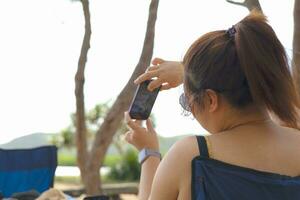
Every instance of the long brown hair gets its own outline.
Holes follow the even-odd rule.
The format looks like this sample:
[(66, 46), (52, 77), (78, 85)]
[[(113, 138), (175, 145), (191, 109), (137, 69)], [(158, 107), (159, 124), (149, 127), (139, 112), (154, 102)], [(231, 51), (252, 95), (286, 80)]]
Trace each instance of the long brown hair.
[(193, 98), (199, 105), (203, 105), (201, 101), (205, 89), (212, 89), (224, 96), (229, 103), (233, 106), (240, 109), (253, 103), (266, 108), (273, 113), (288, 126), (299, 129), (298, 123), (300, 118), (296, 110), (300, 108), (299, 98), (294, 85), (290, 71), (287, 57), (283, 46), (280, 42), (271, 26), (267, 22), (266, 17), (261, 13), (257, 11), (252, 11), (251, 13), (232, 28), (230, 34), (227, 30), (222, 30), (210, 32), (204, 35), (194, 42), (187, 52), (184, 58), (185, 72), (185, 89)]

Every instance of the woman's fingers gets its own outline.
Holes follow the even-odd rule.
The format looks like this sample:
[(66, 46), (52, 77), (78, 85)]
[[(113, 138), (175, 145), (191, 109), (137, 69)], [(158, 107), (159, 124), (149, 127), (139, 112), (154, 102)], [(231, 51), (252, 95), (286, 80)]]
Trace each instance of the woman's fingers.
[(148, 90), (152, 91), (162, 85), (162, 80), (161, 79), (158, 79), (154, 80), (151, 82), (150, 83), (148, 86)]
[(159, 66), (155, 65), (149, 67), (148, 66), (147, 71), (151, 71), (159, 69)]
[(142, 128), (140, 124), (141, 122), (137, 120), (138, 121), (133, 121), (129, 115), (129, 113), (127, 112), (124, 113), (124, 118), (126, 123), (129, 128), (133, 130), (137, 130), (141, 128)]
[(150, 133), (156, 133), (153, 126), (152, 122), (150, 118), (148, 118), (146, 122), (147, 129), (148, 129)]
[(158, 58), (154, 58), (152, 62), (153, 66), (148, 67), (146, 72), (138, 77), (134, 82), (135, 84), (139, 84), (147, 80), (149, 80), (155, 77), (158, 77), (159, 72), (157, 71), (159, 68), (159, 66), (156, 66), (166, 61), (162, 60), (164, 59)]
[(125, 112), (124, 113), (124, 119), (126, 123), (127, 123), (127, 122), (132, 120), (130, 116), (128, 111), (127, 111)]
[(145, 128), (140, 125), (141, 121), (139, 120), (135, 120), (137, 121), (132, 120), (129, 115), (127, 111), (125, 114), (125, 120), (127, 124), (130, 128), (130, 130), (125, 133), (124, 137), (125, 141), (126, 141), (135, 147), (140, 151), (144, 148), (148, 148), (156, 150), (159, 150), (159, 144), (157, 135), (152, 124), (151, 120), (149, 118), (146, 122), (146, 126), (148, 126)]
[(158, 71), (156, 70), (152, 70), (154, 71), (148, 71), (138, 77), (134, 82), (135, 84), (139, 84), (147, 80), (149, 80), (153, 78), (158, 76)]
[(129, 143), (131, 144), (132, 142), (132, 132), (131, 131), (127, 131), (125, 134), (125, 140)]
[(152, 61), (153, 66), (154, 65), (158, 65), (166, 61), (160, 58), (154, 58)]
[(170, 84), (166, 83), (167, 84), (163, 84), (161, 88), (161, 90), (167, 90), (171, 88), (172, 88)]
[(144, 121), (140, 120), (135, 120), (134, 123), (141, 127), (142, 127), (142, 122)]

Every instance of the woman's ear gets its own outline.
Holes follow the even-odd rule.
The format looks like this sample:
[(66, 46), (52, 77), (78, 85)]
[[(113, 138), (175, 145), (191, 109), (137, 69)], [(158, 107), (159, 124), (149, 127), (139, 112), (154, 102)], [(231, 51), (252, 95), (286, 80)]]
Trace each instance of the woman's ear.
[(214, 90), (208, 89), (206, 91), (207, 96), (208, 100), (207, 98), (208, 106), (208, 111), (210, 112), (214, 112), (218, 109), (219, 103), (219, 97), (217, 93)]

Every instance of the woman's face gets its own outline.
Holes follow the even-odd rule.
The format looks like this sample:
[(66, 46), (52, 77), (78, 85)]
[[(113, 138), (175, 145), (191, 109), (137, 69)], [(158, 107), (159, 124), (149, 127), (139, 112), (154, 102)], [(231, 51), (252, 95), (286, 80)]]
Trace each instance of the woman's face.
[[(222, 131), (223, 123), (223, 122), (227, 120), (225, 118), (224, 111), (226, 105), (222, 102), (220, 95), (218, 95), (215, 91), (208, 89), (206, 90), (205, 90), (201, 96), (201, 99), (190, 96), (187, 97), (189, 104), (190, 110), (193, 115), (200, 125), (209, 132), (213, 134)], [(199, 103), (201, 100), (201, 106)]]

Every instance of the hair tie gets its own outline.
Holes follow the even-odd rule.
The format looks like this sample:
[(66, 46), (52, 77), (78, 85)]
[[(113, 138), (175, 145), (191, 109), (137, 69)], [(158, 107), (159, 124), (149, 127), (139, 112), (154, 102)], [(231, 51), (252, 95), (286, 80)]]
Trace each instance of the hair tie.
[(229, 36), (230, 37), (234, 37), (236, 32), (237, 32), (234, 25), (231, 25), (233, 26), (226, 31), (226, 32)]

